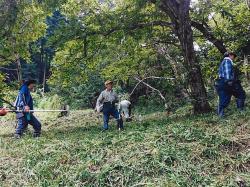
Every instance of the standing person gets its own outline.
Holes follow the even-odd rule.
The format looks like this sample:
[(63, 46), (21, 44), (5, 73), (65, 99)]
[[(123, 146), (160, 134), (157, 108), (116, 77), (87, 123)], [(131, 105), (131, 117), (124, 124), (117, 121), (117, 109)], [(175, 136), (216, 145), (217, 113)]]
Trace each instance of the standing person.
[(240, 82), (235, 75), (235, 72), (233, 60), (236, 58), (236, 54), (231, 52), (227, 53), (229, 52), (225, 53), (224, 58), (221, 63), (219, 69), (219, 78), (216, 82), (215, 86), (218, 94), (219, 96), (218, 115), (221, 117), (225, 116), (224, 115), (224, 109), (229, 105), (231, 98), (232, 95), (236, 97), (237, 108), (242, 111), (244, 107), (245, 98), (246, 96)]
[(33, 137), (40, 137), (41, 131), (41, 124), (33, 114), (33, 113), (30, 112), (30, 110), (33, 110), (33, 101), (30, 91), (34, 89), (36, 82), (35, 80), (29, 80), (24, 82), (20, 89), (17, 97), (15, 102), (15, 106), (17, 109), (23, 111), (16, 114), (17, 120), (17, 126), (14, 137), (18, 139), (21, 138), (22, 135), (25, 129), (27, 128), (28, 124), (32, 125), (34, 129), (34, 132)]
[(105, 82), (105, 87), (107, 88), (103, 91), (102, 91), (97, 100), (96, 108), (98, 112), (101, 112), (102, 109), (103, 114), (104, 126), (104, 130), (108, 130), (108, 126), (109, 120), (110, 115), (111, 115), (115, 118), (117, 122), (117, 126), (119, 130), (123, 130), (123, 122), (117, 109), (116, 108), (115, 104), (118, 103), (118, 98), (117, 94), (113, 91), (113, 82), (109, 80)]

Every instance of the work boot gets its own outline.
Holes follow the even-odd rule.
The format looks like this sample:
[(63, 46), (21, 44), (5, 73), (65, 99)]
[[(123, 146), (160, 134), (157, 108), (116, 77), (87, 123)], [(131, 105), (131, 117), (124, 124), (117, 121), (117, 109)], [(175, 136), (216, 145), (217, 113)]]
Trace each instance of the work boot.
[(242, 99), (238, 99), (236, 100), (237, 106), (237, 108), (241, 111), (245, 110), (244, 109), (244, 100)]
[(118, 128), (118, 131), (123, 131), (125, 129), (123, 128)]
[(19, 134), (14, 134), (14, 138), (16, 139), (20, 139), (21, 137), (21, 135)]
[(123, 124), (123, 120), (121, 119), (120, 118), (117, 122), (118, 131), (119, 130), (123, 130), (124, 129)]

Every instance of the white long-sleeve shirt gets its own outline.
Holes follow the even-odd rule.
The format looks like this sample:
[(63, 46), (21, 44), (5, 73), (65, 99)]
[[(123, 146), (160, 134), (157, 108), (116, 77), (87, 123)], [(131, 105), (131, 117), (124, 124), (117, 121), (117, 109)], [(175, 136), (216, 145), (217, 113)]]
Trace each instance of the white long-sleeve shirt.
[(103, 103), (107, 102), (116, 103), (118, 102), (118, 95), (112, 90), (108, 91), (107, 89), (103, 91), (102, 91), (97, 100), (96, 107), (97, 111), (101, 111), (103, 104)]

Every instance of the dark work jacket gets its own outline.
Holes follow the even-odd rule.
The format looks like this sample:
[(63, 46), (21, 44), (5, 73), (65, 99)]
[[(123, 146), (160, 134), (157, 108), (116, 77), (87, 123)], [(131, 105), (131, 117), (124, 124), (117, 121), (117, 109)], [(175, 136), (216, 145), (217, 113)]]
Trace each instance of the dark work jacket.
[(24, 110), (25, 105), (26, 106), (29, 106), (31, 111), (32, 109), (33, 111), (33, 100), (27, 85), (25, 84), (23, 84), (20, 89), (17, 97), (15, 103), (15, 107), (16, 107), (20, 110)]

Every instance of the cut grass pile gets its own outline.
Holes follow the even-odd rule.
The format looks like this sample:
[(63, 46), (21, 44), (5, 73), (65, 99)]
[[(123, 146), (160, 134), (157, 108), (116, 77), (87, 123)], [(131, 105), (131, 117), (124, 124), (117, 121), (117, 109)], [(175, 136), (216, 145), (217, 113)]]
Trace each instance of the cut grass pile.
[(169, 115), (163, 112), (143, 116), (142, 121), (136, 121), (125, 124), (125, 131), (118, 132), (113, 121), (109, 131), (102, 133), (101, 128), (102, 121), (89, 111), (83, 111), (72, 113), (69, 117), (52, 120), (43, 120), (43, 133), (40, 139), (32, 139), (30, 131), (20, 140), (13, 140), (12, 135), (14, 130), (12, 125), (0, 125), (0, 186), (121, 186), (188, 186), (233, 186), (250, 186), (250, 110), (249, 105), (246, 112), (241, 114), (233, 110), (227, 113), (232, 115), (222, 120), (213, 114), (194, 116), (186, 114), (182, 111)]

